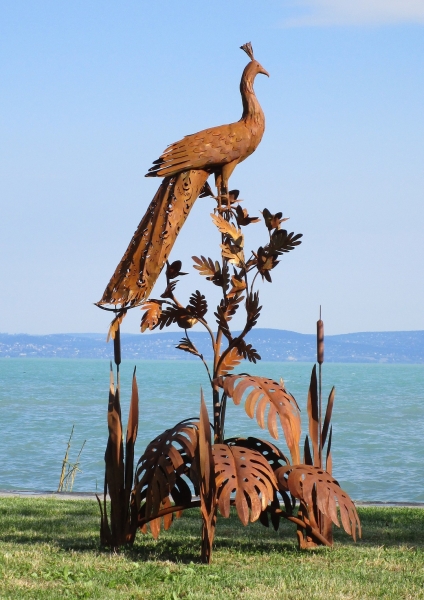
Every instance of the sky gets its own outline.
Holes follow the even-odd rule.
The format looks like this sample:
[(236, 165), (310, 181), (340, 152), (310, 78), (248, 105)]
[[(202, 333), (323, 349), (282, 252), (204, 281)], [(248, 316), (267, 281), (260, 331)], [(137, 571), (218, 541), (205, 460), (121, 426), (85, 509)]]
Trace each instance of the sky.
[[(246, 208), (255, 216), (265, 207), (289, 217), (288, 230), (304, 234), (303, 244), (284, 258), (273, 273), (273, 283), (259, 285), (263, 310), (258, 326), (313, 333), (321, 304), (327, 334), (424, 329), (423, 225), (424, 159), (424, 1), (418, 0), (215, 0), (207, 4), (188, 0), (143, 1), (75, 0), (71, 2), (0, 0), (0, 198), (2, 233), (0, 237), (0, 331), (10, 333), (107, 332), (109, 315), (95, 306), (160, 182), (143, 176), (168, 143), (205, 128), (238, 120), (242, 114), (238, 83), (247, 58), (238, 46), (251, 40), (256, 57), (271, 75), (256, 77), (255, 90), (266, 116), (266, 133), (257, 151), (234, 171), (229, 187), (240, 189)], [(212, 200), (198, 199), (174, 247), (171, 259), (180, 259), (190, 275), (181, 279), (179, 297), (185, 303), (192, 291), (217, 292), (192, 269), (191, 255), (218, 256), (218, 237), (210, 218)], [(266, 240), (266, 229), (259, 223), (246, 229), (246, 245), (253, 249)], [(123, 332), (139, 332), (140, 310), (136, 308), (124, 321)], [(162, 278), (152, 296), (161, 294)]]

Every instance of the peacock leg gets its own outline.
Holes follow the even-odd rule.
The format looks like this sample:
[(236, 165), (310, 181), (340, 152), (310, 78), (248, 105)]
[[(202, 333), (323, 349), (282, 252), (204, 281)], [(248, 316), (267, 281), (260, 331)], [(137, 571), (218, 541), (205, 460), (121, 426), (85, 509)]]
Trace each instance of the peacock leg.
[(218, 211), (219, 213), (223, 211), (222, 202), (224, 196), (223, 194), (222, 171), (215, 174), (215, 184), (217, 189)]
[(216, 175), (215, 179), (218, 193), (219, 201), (219, 209), (222, 210), (222, 205), (223, 201), (227, 203), (223, 210), (227, 210), (231, 208), (231, 203), (229, 198), (228, 189), (228, 183), (229, 179), (235, 168), (237, 164), (237, 161), (233, 161), (222, 166), (221, 172)]

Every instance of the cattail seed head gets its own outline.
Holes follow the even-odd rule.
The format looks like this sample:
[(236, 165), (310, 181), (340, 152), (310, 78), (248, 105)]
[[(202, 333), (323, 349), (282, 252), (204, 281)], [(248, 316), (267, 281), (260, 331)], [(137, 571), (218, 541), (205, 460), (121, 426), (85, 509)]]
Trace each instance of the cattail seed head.
[(114, 360), (116, 365), (120, 365), (121, 361), (121, 354), (120, 333), (120, 328), (119, 324), (113, 340), (114, 346)]
[(324, 361), (324, 324), (323, 322), (320, 318), (317, 322), (317, 362), (321, 365)]

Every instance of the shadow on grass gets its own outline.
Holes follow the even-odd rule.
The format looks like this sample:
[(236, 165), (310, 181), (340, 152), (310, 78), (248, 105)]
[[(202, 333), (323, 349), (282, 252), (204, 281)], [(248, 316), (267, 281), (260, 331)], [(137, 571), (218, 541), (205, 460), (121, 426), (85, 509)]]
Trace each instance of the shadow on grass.
[[(64, 501), (64, 500), (18, 499), (0, 499), (0, 543), (25, 544), (53, 544), (56, 548), (81, 552), (93, 551), (109, 553), (101, 548), (99, 544), (99, 514), (97, 505), (91, 501)], [(356, 545), (395, 547), (404, 546), (424, 548), (424, 510), (409, 508), (359, 508), (364, 537)], [(158, 540), (154, 540), (150, 534), (145, 535), (138, 533), (133, 548), (124, 550), (123, 554), (131, 560), (160, 560), (186, 563), (199, 561), (201, 538), (201, 520), (198, 508), (186, 512), (182, 518), (177, 520), (168, 532), (163, 532)], [(214, 545), (214, 552), (229, 550), (250, 555), (279, 552), (288, 553), (297, 553), (296, 526), (283, 520), (279, 532), (263, 527), (257, 522), (244, 528), (234, 513), (229, 519), (219, 518)], [(354, 544), (353, 540), (338, 528), (334, 528), (336, 547), (350, 547)]]

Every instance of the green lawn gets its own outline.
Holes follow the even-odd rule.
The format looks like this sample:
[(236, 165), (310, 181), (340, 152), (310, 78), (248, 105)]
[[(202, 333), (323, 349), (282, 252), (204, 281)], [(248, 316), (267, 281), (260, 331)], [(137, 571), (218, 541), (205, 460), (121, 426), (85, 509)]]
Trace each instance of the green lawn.
[(424, 599), (424, 509), (363, 508), (359, 510), (364, 532), (362, 540), (355, 544), (342, 532), (336, 531), (335, 549), (299, 552), (295, 540), (295, 527), (287, 523), (278, 534), (256, 523), (244, 528), (236, 517), (218, 520), (212, 566), (199, 564), (200, 540), (200, 515), (198, 509), (188, 512), (155, 542), (149, 535), (138, 534), (134, 549), (114, 556), (99, 547), (98, 527), (99, 517), (97, 503), (90, 501), (71, 501), (51, 499), (0, 498), (0, 599), (110, 598), (117, 599), (241, 599), (245, 600), (302, 599)]

